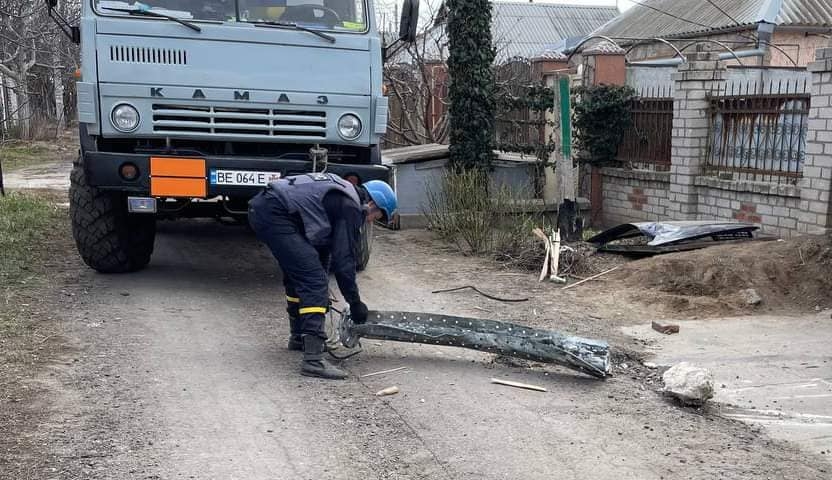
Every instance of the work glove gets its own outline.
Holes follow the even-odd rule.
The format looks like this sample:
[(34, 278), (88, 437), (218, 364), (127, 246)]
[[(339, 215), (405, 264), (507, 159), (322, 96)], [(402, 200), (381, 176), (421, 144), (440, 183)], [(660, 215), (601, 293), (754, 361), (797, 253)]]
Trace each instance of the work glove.
[(350, 305), (350, 312), (352, 320), (356, 324), (362, 324), (366, 323), (368, 315), (368, 308), (363, 302), (359, 301)]

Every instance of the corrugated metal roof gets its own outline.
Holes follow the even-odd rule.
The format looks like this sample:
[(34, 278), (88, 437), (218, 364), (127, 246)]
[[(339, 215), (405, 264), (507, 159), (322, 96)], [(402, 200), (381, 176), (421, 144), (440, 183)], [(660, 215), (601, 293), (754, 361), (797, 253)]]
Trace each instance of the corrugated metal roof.
[(783, 25), (798, 26), (829, 27), (832, 23), (832, 0), (783, 0), (783, 4), (777, 17), (777, 24)]
[[(526, 2), (492, 2), (492, 38), (497, 51), (496, 62), (500, 63), (515, 57), (533, 58), (541, 55), (545, 52), (559, 51), (576, 44), (591, 32), (618, 16), (619, 12), (616, 7), (607, 7), (555, 4), (541, 4)], [(419, 44), (424, 46), (424, 58), (432, 60), (447, 59), (448, 49), (444, 23), (440, 23), (427, 32)], [(400, 63), (410, 63), (410, 56), (403, 49), (396, 58)]]
[(492, 33), (499, 60), (514, 57), (531, 57), (544, 51), (562, 47), (568, 41), (581, 38), (616, 17), (619, 12), (615, 7), (608, 7), (520, 2), (493, 2), (492, 25)]
[(641, 38), (670, 37), (704, 33), (709, 31), (726, 29), (738, 26), (751, 26), (765, 19), (765, 13), (767, 8), (783, 1), (774, 21), (779, 25), (793, 26), (832, 27), (832, 0), (712, 0), (720, 9), (705, 0), (644, 0), (599, 29), (594, 33), (612, 37), (632, 37)]

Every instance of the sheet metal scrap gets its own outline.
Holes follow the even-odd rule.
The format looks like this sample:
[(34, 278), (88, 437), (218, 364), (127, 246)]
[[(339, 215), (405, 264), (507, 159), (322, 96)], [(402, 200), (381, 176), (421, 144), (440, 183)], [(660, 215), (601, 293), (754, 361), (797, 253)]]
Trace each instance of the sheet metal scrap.
[(516, 324), (489, 320), (434, 314), (391, 311), (371, 311), (366, 324), (353, 324), (348, 310), (341, 316), (340, 337), (343, 346), (354, 349), (360, 338), (438, 345), (453, 346), (516, 357), (546, 363), (553, 363), (600, 378), (606, 377), (610, 372), (610, 358), (609, 347), (606, 342), (569, 336), (551, 331), (535, 329)]
[[(702, 221), (671, 221), (667, 222), (640, 222), (623, 224), (604, 231), (589, 239), (589, 243), (595, 244), (600, 251), (640, 255), (648, 255), (697, 249), (702, 248), (722, 242), (750, 240), (754, 238), (753, 232), (760, 228), (755, 225), (746, 223)], [(646, 237), (646, 244), (613, 244), (612, 242), (630, 239), (639, 237)]]

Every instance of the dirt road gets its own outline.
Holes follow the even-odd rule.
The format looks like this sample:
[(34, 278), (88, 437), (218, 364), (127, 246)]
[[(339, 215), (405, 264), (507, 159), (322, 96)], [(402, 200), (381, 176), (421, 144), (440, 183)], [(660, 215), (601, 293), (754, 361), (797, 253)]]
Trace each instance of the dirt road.
[[(654, 378), (634, 360), (618, 355), (615, 378), (599, 381), (557, 368), (526, 365), (453, 348), (365, 342), (365, 353), (343, 363), (354, 376), (342, 383), (303, 378), (296, 373), (300, 354), (285, 351), (286, 321), (278, 272), (270, 256), (245, 229), (205, 220), (162, 225), (151, 267), (137, 274), (113, 276), (97, 275), (79, 266), (66, 276), (70, 284), (53, 304), (60, 351), (34, 378), (22, 378), (10, 387), (38, 393), (28, 408), (39, 420), (21, 433), (22, 441), (2, 452), (0, 478), (87, 479), (266, 479), (287, 478), (310, 479), (547, 479), (555, 477), (610, 479), (786, 478), (829, 479), (831, 467), (824, 458), (769, 439), (758, 428), (717, 416), (717, 412), (679, 408), (653, 392)], [(379, 232), (370, 269), (359, 277), (363, 295), (372, 308), (445, 312), (517, 321), (611, 340), (617, 352), (636, 350), (640, 344), (619, 332), (619, 325), (641, 321), (638, 309), (612, 294), (592, 298), (537, 284), (532, 276), (498, 271), (488, 261), (452, 256), (417, 234)], [(465, 293), (432, 295), (431, 290), (470, 283), (506, 296), (532, 296), (526, 304), (503, 304)], [(491, 385), (491, 376), (544, 385), (548, 394)], [(372, 392), (397, 384), (402, 393), (378, 399)], [(403, 366), (407, 371), (365, 378), (358, 375)]]

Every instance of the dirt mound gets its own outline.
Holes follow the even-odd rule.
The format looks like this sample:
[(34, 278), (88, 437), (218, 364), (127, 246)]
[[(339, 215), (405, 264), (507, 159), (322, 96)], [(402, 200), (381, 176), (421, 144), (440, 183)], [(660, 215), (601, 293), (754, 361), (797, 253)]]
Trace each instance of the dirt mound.
[[(806, 236), (786, 241), (756, 242), (717, 246), (695, 251), (664, 255), (629, 263), (615, 273), (615, 278), (630, 287), (649, 290), (639, 299), (648, 303), (662, 303), (675, 311), (699, 310), (702, 315), (738, 313), (756, 308), (765, 308), (770, 310), (795, 309), (805, 310), (832, 307), (832, 235), (820, 236)], [(759, 296), (760, 303), (750, 299), (748, 289), (753, 289)]]

